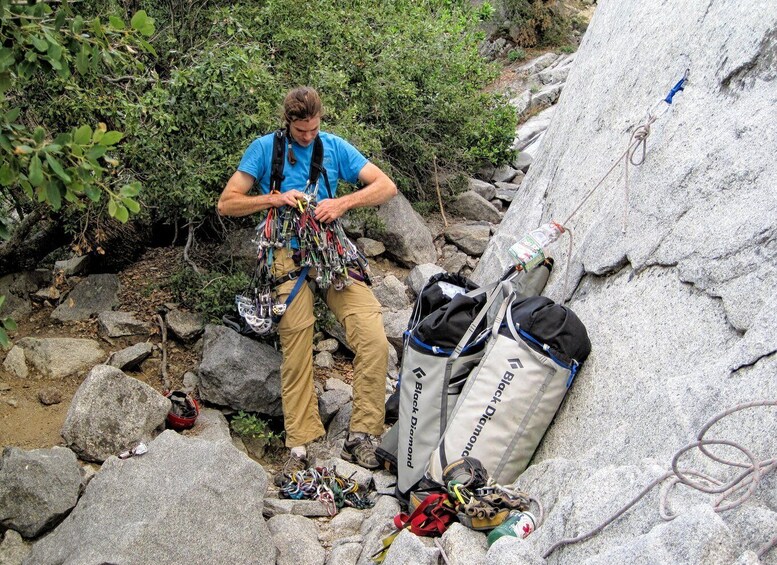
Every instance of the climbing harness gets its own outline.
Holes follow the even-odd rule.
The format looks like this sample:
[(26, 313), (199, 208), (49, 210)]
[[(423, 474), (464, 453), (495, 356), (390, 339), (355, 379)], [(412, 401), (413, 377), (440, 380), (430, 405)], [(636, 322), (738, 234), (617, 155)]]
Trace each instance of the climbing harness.
[[(327, 173), (323, 163), (323, 143), (318, 135), (314, 141), (309, 176), (303, 191), (304, 199), (297, 202), (297, 207), (269, 208), (256, 229), (257, 263), (249, 288), (234, 298), (238, 312), (253, 332), (259, 335), (267, 335), (274, 332), (281, 318), (307, 280), (311, 271), (315, 270), (314, 282), (322, 289), (332, 286), (339, 291), (356, 280), (371, 284), (366, 258), (346, 235), (339, 219), (327, 224), (316, 221), (315, 214), (320, 178), (322, 174), (329, 199), (333, 197)], [(284, 130), (279, 130), (274, 134), (270, 188), (271, 195), (281, 193), (286, 144), (289, 134)], [(293, 257), (299, 269), (277, 279), (272, 277), (272, 267), (276, 253), (283, 249), (293, 250)], [(276, 300), (276, 290), (282, 284), (296, 278), (297, 282), (284, 303)]]
[[(714, 424), (733, 413), (750, 408), (768, 406), (777, 407), (777, 400), (762, 400), (739, 404), (715, 416), (704, 425), (697, 436), (697, 441), (690, 443), (676, 452), (671, 461), (672, 470), (665, 473), (654, 480), (626, 505), (594, 529), (577, 537), (564, 539), (551, 546), (542, 556), (546, 559), (555, 551), (567, 545), (585, 541), (597, 534), (621, 516), (658, 485), (670, 478), (661, 495), (659, 513), (662, 519), (669, 521), (678, 516), (668, 509), (667, 499), (673, 488), (680, 483), (703, 493), (718, 495), (713, 504), (714, 511), (718, 513), (736, 508), (748, 499), (753, 493), (761, 480), (769, 473), (777, 469), (777, 456), (759, 461), (750, 450), (730, 440), (705, 439), (705, 435)], [(734, 478), (725, 482), (706, 474), (692, 470), (679, 468), (678, 461), (687, 452), (697, 448), (706, 456), (717, 463), (742, 469)], [(707, 447), (711, 445), (724, 445), (732, 447), (744, 455), (750, 461), (746, 463), (724, 459), (711, 453)], [(777, 544), (777, 534), (756, 552), (759, 559)]]
[(293, 473), (281, 486), (279, 492), (282, 497), (297, 500), (306, 499), (319, 500), (330, 516), (336, 515), (338, 510), (346, 506), (361, 509), (371, 508), (375, 502), (366, 496), (366, 489), (360, 487), (359, 483), (352, 479), (353, 475), (347, 478), (340, 475), (336, 472), (336, 467), (311, 467), (311, 468)]

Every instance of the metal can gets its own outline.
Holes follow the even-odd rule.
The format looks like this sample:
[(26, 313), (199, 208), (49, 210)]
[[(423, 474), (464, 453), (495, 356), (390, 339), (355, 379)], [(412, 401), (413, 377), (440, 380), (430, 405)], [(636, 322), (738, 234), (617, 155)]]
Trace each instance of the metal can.
[(535, 530), (536, 526), (536, 519), (533, 514), (527, 512), (513, 511), (504, 522), (497, 527), (488, 535), (487, 542), (488, 548), (498, 539), (504, 536), (508, 536), (521, 538), (525, 538)]

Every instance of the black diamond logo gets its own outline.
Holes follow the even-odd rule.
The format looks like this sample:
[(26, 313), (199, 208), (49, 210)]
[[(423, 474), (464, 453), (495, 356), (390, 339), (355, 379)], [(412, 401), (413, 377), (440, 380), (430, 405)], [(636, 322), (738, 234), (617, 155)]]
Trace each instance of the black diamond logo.
[(414, 369), (413, 368), (412, 373), (416, 375), (416, 378), (421, 379), (421, 378), (426, 376), (426, 373), (419, 367), (418, 367)]
[(508, 360), (509, 364), (512, 369), (523, 368), (523, 366), (519, 358), (513, 358), (515, 359), (510, 359)]

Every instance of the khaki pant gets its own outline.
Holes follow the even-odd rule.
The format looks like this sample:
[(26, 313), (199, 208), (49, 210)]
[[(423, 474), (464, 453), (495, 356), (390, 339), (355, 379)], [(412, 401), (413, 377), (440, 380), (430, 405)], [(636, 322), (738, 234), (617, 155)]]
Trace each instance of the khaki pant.
[[(385, 382), (388, 360), (388, 344), (385, 334), (380, 305), (367, 285), (357, 280), (339, 291), (330, 286), (325, 293), (326, 303), (337, 319), (344, 326), (348, 343), (355, 353), (353, 386), (354, 392), (353, 408), (349, 431), (380, 435), (383, 431), (384, 416)], [(283, 359), (281, 366), (281, 389), (287, 447), (303, 446), (325, 434), (318, 410), (318, 403), (313, 383), (312, 344), (315, 318), (313, 308), (314, 296), (307, 283), (303, 284), (282, 317), (278, 327)], [(276, 254), (272, 269), (273, 276), (277, 278), (297, 269), (289, 250), (283, 249)], [(284, 283), (276, 289), (278, 302), (284, 302), (298, 281), (292, 280)]]

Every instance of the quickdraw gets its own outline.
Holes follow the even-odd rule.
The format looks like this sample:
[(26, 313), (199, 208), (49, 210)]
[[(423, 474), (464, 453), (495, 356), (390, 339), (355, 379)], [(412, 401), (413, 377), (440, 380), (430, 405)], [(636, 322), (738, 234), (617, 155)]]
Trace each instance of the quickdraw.
[(279, 492), (282, 497), (299, 500), (304, 499), (319, 500), (330, 516), (336, 515), (339, 510), (346, 506), (362, 509), (374, 507), (374, 501), (366, 496), (366, 492), (360, 492), (360, 484), (351, 477), (346, 478), (338, 474), (335, 467), (313, 467), (294, 473), (280, 488)]

